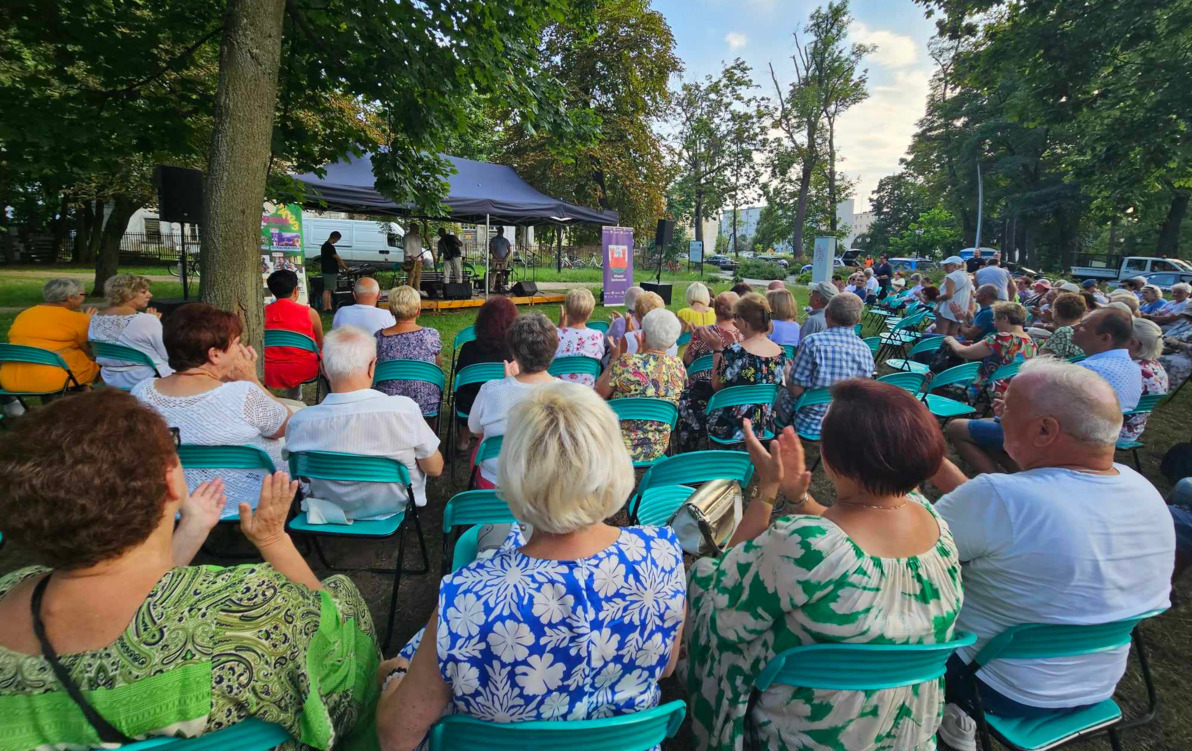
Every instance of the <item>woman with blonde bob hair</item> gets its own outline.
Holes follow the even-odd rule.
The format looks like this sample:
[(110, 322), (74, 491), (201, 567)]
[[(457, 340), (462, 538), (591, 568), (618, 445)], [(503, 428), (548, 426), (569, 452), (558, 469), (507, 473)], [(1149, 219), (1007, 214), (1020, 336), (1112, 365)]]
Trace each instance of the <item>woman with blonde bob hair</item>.
[(104, 291), (108, 306), (91, 318), (87, 339), (122, 345), (142, 352), (154, 362), (154, 368), (115, 359), (97, 358), (103, 381), (113, 387), (128, 390), (141, 381), (159, 375), (163, 377), (171, 375), (173, 371), (168, 364), (168, 355), (163, 340), (163, 331), (159, 312), (148, 305), (153, 296), (150, 290), (150, 280), (144, 276), (129, 274), (118, 274), (105, 281)]
[[(442, 365), (442, 347), (440, 335), (436, 329), (418, 326), (417, 320), (421, 307), (421, 297), (418, 291), (407, 285), (391, 289), (388, 294), (388, 306), (397, 321), (395, 325), (376, 331), (378, 365), (386, 361), (399, 359), (418, 360)], [(385, 380), (377, 383), (374, 388), (389, 395), (401, 395), (409, 397), (418, 403), (424, 415), (437, 414), (441, 397), (440, 389), (433, 384), (420, 381)]]
[[(586, 357), (601, 361), (605, 354), (605, 337), (603, 332), (588, 327), (587, 323), (595, 307), (595, 299), (591, 291), (584, 287), (568, 290), (564, 304), (560, 309), (560, 321), (558, 329), (558, 344), (554, 357)], [(562, 376), (562, 380), (593, 387), (596, 379), (594, 375), (581, 373), (570, 373)]]
[(685, 323), (687, 329), (714, 324), (716, 320), (715, 313), (710, 307), (711, 303), (711, 296), (708, 287), (701, 282), (694, 282), (686, 288), (685, 298), (689, 306), (680, 310), (677, 315), (680, 320)]
[(424, 631), (382, 669), (387, 683), (377, 713), (378, 734), (384, 751), (406, 751), (416, 748), (445, 710), (487, 721), (582, 720), (627, 714), (657, 706), (660, 696), (658, 681), (674, 672), (685, 609), (686, 589), (681, 550), (669, 527), (612, 527), (602, 521), (621, 508), (634, 483), (632, 466), (613, 412), (592, 390), (574, 384), (556, 383), (536, 389), (512, 406), (500, 459), (500, 493), (516, 517), (534, 528), (527, 543), (516, 524), (502, 547), (491, 557), (468, 564), (440, 581), (439, 605)]

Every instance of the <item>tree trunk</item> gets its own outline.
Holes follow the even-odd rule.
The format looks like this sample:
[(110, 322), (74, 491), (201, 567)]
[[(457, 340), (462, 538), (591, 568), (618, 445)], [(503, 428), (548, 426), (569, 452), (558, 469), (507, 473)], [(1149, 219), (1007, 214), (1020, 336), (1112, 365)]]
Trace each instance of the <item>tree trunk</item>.
[(97, 199), (94, 203), (94, 208), (89, 229), (89, 235), (87, 239), (88, 246), (86, 255), (88, 262), (92, 262), (98, 256), (104, 223), (105, 201)]
[(51, 224), (54, 257), (58, 258), (66, 239), (66, 235), (68, 230), (67, 215), (70, 204), (69, 195), (64, 192), (60, 195), (59, 209)]
[(90, 201), (83, 201), (76, 206), (75, 217), (75, 236), (73, 245), (72, 262), (77, 263), (89, 263), (92, 259), (86, 255), (89, 248), (89, 237), (91, 218)]
[(1185, 188), (1176, 188), (1174, 193), (1170, 207), (1165, 219), (1160, 229), (1157, 246), (1157, 255), (1165, 257), (1178, 257), (1179, 251), (1180, 227), (1188, 208), (1192, 191)]
[(266, 182), (277, 93), (285, 0), (228, 0), (219, 63), (219, 77), (213, 129), (213, 139), (205, 184), (200, 261), (200, 297), (204, 302), (239, 314), (244, 324), (243, 341), (261, 351), (263, 336), (263, 298), (259, 270), (259, 233)]
[(107, 221), (103, 223), (102, 230), (94, 233), (101, 237), (99, 251), (95, 261), (95, 275), (91, 296), (102, 295), (106, 281), (118, 271), (121, 240), (131, 217), (140, 206), (138, 202), (126, 195), (117, 195), (114, 199), (113, 207)]
[(837, 189), (835, 169), (836, 155), (834, 145), (834, 121), (830, 120), (828, 131), (828, 154), (829, 158), (828, 171), (828, 211), (830, 218), (830, 230), (832, 235), (836, 234), (838, 223), (836, 208), (837, 204)]
[(697, 192), (694, 207), (694, 240), (702, 242), (703, 238), (703, 230), (702, 226), (703, 214), (703, 208), (702, 193)]
[(800, 180), (799, 194), (797, 199), (792, 238), (792, 251), (796, 259), (803, 257), (803, 237), (804, 225), (809, 198), (810, 185), (817, 160), (816, 145), (816, 135), (818, 120), (813, 120), (807, 127), (806, 151), (804, 155)]
[(733, 247), (734, 255), (739, 257), (738, 236), (737, 228), (738, 224), (738, 210), (736, 205), (734, 205), (732, 215), (732, 227)]

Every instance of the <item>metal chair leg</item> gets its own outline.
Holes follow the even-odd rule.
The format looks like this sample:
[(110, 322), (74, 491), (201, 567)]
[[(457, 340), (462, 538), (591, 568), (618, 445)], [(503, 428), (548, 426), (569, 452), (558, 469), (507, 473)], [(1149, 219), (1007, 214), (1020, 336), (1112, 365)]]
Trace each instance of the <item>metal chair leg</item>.
[(1137, 447), (1136, 449), (1132, 449), (1132, 453), (1135, 465), (1136, 465), (1136, 470), (1140, 473), (1142, 472), (1139, 454)]
[(1115, 751), (1123, 751), (1123, 747), (1121, 741), (1120, 736), (1116, 727), (1112, 727), (1107, 730), (1111, 748)]
[(405, 525), (404, 522), (399, 532), (399, 544), (396, 564), (393, 570), (394, 577), (388, 609), (385, 634), (382, 644), (382, 653), (387, 653), (392, 637), (397, 598), (400, 586), (404, 557), (405, 535)]

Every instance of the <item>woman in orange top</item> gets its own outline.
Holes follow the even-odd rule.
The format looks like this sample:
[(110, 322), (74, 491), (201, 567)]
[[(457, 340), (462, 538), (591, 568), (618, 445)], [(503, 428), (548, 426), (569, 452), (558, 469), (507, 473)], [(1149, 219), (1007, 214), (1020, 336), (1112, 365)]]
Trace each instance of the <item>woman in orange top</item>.
[[(43, 288), (44, 303), (31, 307), (18, 315), (9, 330), (8, 339), (10, 344), (25, 345), (52, 351), (61, 356), (80, 385), (91, 384), (96, 378), (100, 368), (91, 357), (87, 344), (89, 326), (95, 308), (81, 313), (80, 308), (85, 299), (85, 291), (82, 283), (70, 278), (55, 278), (47, 282)], [(59, 391), (67, 384), (67, 374), (58, 367), (21, 363), (5, 363), (0, 369), (0, 387), (13, 392), (42, 393)]]
[[(291, 330), (310, 337), (321, 350), (323, 335), (322, 323), (318, 313), (308, 306), (297, 303), (298, 289), (298, 277), (294, 271), (280, 270), (271, 274), (267, 280), (267, 286), (277, 300), (265, 307), (265, 330)], [(265, 385), (270, 388), (285, 389), (285, 397), (292, 399), (301, 399), (301, 385), (318, 376), (319, 362), (317, 353), (292, 347), (267, 347), (265, 351)]]

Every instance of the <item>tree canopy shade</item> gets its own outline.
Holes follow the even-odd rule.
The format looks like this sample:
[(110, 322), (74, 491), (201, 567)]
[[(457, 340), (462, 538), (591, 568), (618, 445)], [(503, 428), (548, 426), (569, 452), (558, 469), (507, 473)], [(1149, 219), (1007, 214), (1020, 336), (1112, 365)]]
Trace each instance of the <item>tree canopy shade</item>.
[(322, 176), (315, 173), (295, 175), (294, 179), (305, 188), (305, 205), (351, 212), (379, 214), (397, 214), (466, 222), (484, 222), (486, 218), (495, 223), (515, 225), (555, 222), (573, 222), (615, 226), (619, 218), (616, 211), (601, 211), (573, 205), (543, 194), (528, 184), (511, 167), (449, 156), (443, 157), (454, 171), (447, 178), (449, 185), (448, 196), (439, 203), (451, 210), (447, 216), (428, 216), (412, 203), (398, 204), (376, 190), (371, 159), (366, 155), (355, 159), (349, 157), (327, 166)]

